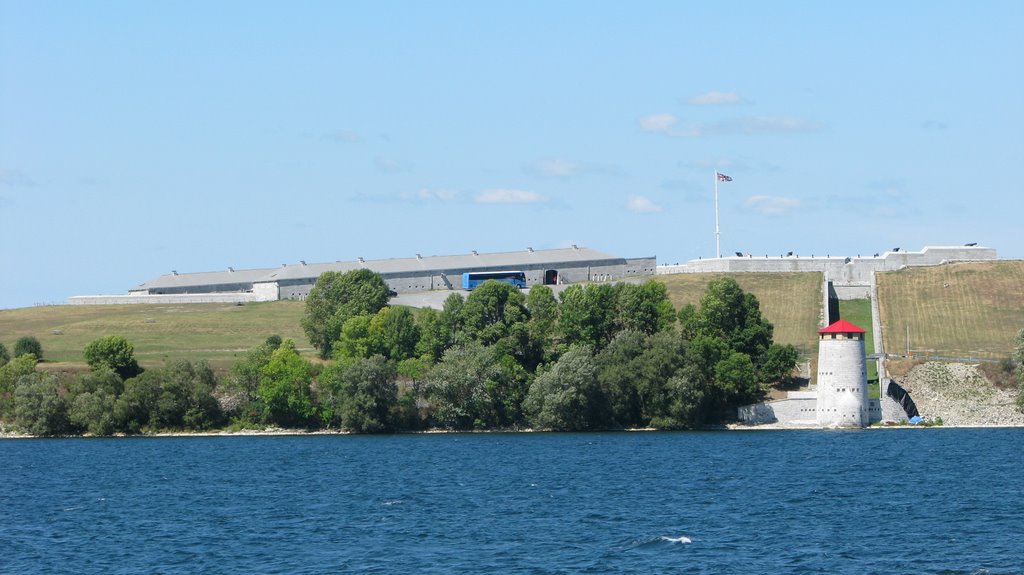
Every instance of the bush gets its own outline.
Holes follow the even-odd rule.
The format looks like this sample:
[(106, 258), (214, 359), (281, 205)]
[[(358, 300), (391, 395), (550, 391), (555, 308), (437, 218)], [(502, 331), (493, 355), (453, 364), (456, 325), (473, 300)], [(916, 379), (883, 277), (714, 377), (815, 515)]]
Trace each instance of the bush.
[(15, 393), (15, 413), (17, 424), (29, 434), (40, 436), (61, 435), (69, 430), (68, 405), (59, 392), (56, 375), (36, 372), (21, 377), (16, 384)]
[(1, 367), (10, 361), (10, 356), (8, 351), (6, 347), (0, 342), (0, 367)]
[(43, 352), (41, 344), (35, 337), (29, 336), (25, 336), (18, 339), (15, 344), (13, 350), (14, 356), (18, 357), (29, 354), (34, 354), (38, 362), (43, 359)]
[(107, 367), (114, 370), (121, 378), (126, 380), (137, 375), (142, 371), (139, 367), (134, 356), (133, 346), (122, 336), (106, 336), (90, 342), (84, 349), (83, 354), (88, 364), (93, 368)]

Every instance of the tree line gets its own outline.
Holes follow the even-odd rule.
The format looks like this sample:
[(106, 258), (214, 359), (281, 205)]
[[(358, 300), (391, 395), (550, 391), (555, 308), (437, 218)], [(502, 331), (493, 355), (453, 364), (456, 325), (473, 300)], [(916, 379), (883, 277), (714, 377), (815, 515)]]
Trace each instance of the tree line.
[(0, 419), (34, 435), (137, 433), (159, 431), (265, 427), (345, 430), (370, 433), (439, 428), (458, 430), (513, 429), (587, 430), (632, 428), (689, 429), (735, 417), (735, 406), (759, 399), (770, 385), (788, 380), (798, 357), (795, 347), (773, 343), (773, 325), (762, 316), (756, 296), (744, 292), (732, 278), (712, 280), (698, 305), (675, 310), (661, 282), (571, 285), (556, 295), (550, 286), (535, 285), (526, 293), (501, 282), (489, 281), (466, 295), (452, 293), (440, 310), (388, 306), (389, 290), (381, 275), (365, 270), (323, 273), (309, 294), (301, 326), (320, 359), (313, 361), (299, 353), (294, 342), (273, 335), (250, 351), (227, 372), (218, 374), (204, 362), (174, 361), (161, 368), (143, 370), (137, 365), (131, 344), (120, 336), (107, 336), (92, 342), (82, 351), (91, 371), (71, 376), (36, 371), (37, 357), (29, 352), (9, 360), (0, 354)]

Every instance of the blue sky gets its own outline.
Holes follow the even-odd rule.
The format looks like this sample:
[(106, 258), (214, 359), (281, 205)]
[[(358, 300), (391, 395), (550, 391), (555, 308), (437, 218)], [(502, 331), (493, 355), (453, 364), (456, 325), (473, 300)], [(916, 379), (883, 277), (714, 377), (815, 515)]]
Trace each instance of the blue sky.
[(305, 260), (311, 262), (561, 247), (574, 243), (622, 256), (656, 256), (662, 264), (714, 255), (713, 174), (717, 168), (735, 179), (720, 186), (722, 252), (852, 255), (972, 242), (997, 248), (1001, 258), (1024, 258), (1022, 186), (1016, 173), (1024, 164), (1024, 10), (1022, 2), (318, 2), (68, 2), (0, 0), (0, 308), (63, 302), (69, 295), (119, 293), (162, 273), (269, 267)]

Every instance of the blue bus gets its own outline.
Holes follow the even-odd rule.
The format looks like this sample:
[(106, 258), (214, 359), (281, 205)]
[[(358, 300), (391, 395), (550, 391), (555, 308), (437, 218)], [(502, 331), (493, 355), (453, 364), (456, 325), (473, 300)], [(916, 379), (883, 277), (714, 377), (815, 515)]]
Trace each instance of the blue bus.
[(520, 289), (526, 289), (526, 280), (524, 271), (495, 271), (491, 272), (467, 272), (462, 275), (462, 286), (464, 290), (470, 291), (478, 287), (484, 282), (490, 280), (494, 280), (512, 285)]

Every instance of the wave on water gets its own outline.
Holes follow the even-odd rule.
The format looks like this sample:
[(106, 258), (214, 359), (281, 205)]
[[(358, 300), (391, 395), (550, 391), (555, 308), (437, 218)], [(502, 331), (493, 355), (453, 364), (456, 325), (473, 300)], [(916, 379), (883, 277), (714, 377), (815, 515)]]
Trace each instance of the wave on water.
[(664, 548), (680, 545), (687, 545), (692, 543), (692, 539), (684, 534), (676, 537), (665, 536), (661, 536), (644, 539), (638, 539), (634, 540), (622, 550), (633, 548), (631, 549), (650, 550)]

